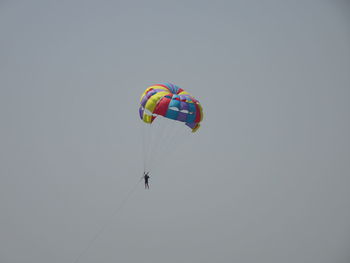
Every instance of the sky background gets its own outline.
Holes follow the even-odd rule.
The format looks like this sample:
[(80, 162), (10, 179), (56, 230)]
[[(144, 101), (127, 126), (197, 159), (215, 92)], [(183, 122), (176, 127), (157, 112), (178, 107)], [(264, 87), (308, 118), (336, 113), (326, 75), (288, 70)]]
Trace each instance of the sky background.
[[(0, 8), (0, 263), (51, 263), (74, 262), (107, 219), (110, 223), (78, 262), (169, 263), (186, 262), (197, 263), (228, 262), (251, 263), (348, 263), (350, 259), (350, 102), (350, 1), (197, 1), (193, 0), (163, 1), (43, 1), (1, 1)], [(142, 138), (143, 125), (138, 116), (139, 96), (148, 85), (165, 81), (175, 83), (195, 96), (203, 106), (205, 116), (201, 129), (177, 147), (152, 171), (149, 191), (144, 190), (142, 184), (136, 185), (143, 171)]]

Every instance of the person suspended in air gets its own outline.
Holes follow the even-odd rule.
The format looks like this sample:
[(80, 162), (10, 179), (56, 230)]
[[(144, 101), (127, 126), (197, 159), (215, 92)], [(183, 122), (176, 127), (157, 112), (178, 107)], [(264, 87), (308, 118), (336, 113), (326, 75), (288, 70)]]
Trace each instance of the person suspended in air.
[(143, 176), (145, 184), (145, 189), (149, 189), (149, 182), (148, 181), (150, 177), (148, 174), (149, 174), (149, 172), (145, 173), (144, 171), (144, 176)]

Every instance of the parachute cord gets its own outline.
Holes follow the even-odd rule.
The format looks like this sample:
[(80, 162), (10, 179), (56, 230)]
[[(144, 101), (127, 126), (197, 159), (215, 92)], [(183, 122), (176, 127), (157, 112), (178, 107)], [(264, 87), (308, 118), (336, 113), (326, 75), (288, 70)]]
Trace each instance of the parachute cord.
[(128, 200), (137, 188), (138, 184), (142, 181), (143, 177), (141, 177), (141, 178), (131, 189), (124, 198), (119, 205), (113, 212), (106, 220), (104, 224), (100, 227), (99, 231), (91, 238), (85, 247), (78, 256), (73, 263), (75, 263), (79, 262), (80, 258), (85, 255), (88, 250), (90, 249), (93, 244), (108, 226), (110, 226), (113, 221), (112, 220), (123, 207), (124, 205)]
[(146, 166), (146, 151), (147, 153), (146, 146), (146, 133), (145, 128), (144, 126), (142, 130), (143, 132), (143, 150), (142, 148), (143, 152), (143, 169), (145, 172)]
[(154, 170), (154, 168), (158, 166), (157, 163), (162, 159), (166, 157), (165, 154), (164, 149), (169, 142), (168, 137), (170, 132), (171, 134), (172, 130), (173, 125), (174, 127), (174, 122), (170, 121), (167, 121), (164, 117), (160, 116), (157, 116), (159, 117), (155, 120), (156, 122), (152, 125), (156, 125), (159, 127), (154, 127), (152, 133), (155, 137), (155, 141), (153, 142), (152, 143), (152, 147), (153, 146), (148, 157), (148, 161), (150, 166), (150, 170)]

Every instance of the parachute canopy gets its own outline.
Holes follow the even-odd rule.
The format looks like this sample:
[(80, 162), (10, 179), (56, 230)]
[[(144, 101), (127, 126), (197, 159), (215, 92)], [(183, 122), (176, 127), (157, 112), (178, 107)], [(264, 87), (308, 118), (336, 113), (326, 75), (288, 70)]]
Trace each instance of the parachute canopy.
[(192, 132), (197, 131), (203, 118), (203, 111), (201, 105), (198, 100), (197, 100), (187, 92), (175, 85), (170, 83), (164, 83), (160, 84), (156, 84), (149, 87), (145, 90), (141, 97), (139, 110), (140, 118), (145, 122), (151, 124), (157, 116), (162, 116), (166, 118), (182, 122), (192, 129)]

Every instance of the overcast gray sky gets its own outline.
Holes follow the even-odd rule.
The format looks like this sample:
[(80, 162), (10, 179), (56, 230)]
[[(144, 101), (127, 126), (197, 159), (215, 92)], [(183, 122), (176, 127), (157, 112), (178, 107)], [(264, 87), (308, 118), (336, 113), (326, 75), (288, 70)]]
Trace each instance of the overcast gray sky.
[[(193, 0), (163, 1), (55, 1), (34, 0), (30, 1), (0, 1), (0, 263), (52, 263), (73, 262), (107, 219), (111, 222), (78, 262), (213, 263), (296, 263), (348, 263), (350, 259), (350, 103), (350, 10), (348, 1), (197, 1)], [(146, 192), (140, 183), (114, 218), (110, 216), (128, 194), (143, 173), (142, 132), (143, 125), (138, 116), (139, 96), (148, 85), (166, 81), (175, 83), (195, 96), (203, 105), (205, 116), (201, 129), (178, 147), (152, 171), (151, 189)]]

